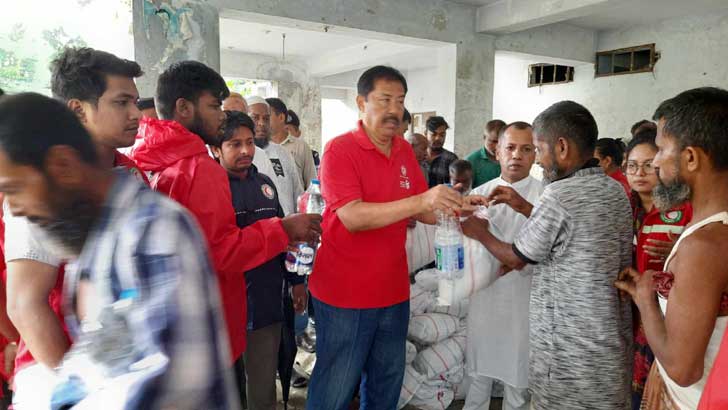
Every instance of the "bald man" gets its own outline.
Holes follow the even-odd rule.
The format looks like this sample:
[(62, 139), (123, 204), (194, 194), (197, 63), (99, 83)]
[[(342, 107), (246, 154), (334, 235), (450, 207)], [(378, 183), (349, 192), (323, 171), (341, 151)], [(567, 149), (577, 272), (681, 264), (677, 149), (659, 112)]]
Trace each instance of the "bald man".
[(427, 153), (428, 143), (427, 139), (423, 134), (417, 133), (413, 133), (407, 136), (407, 141), (411, 144), (415, 154), (416, 159), (425, 175), (426, 180), (428, 180), (429, 174), (429, 165), (427, 161)]
[(245, 100), (240, 93), (235, 92), (231, 92), (229, 96), (223, 101), (223, 109), (231, 111), (239, 111), (244, 113), (248, 113), (248, 106)]

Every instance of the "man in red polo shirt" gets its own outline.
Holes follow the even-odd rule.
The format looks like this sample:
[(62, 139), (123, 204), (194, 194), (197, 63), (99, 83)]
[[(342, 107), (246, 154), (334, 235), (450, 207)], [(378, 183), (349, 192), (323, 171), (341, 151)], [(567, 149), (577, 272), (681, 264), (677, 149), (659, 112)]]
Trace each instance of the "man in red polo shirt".
[(406, 81), (400, 72), (390, 67), (378, 66), (366, 71), (359, 79), (357, 103), (363, 115), (357, 129), (335, 138), (327, 145), (322, 162), (321, 174), (323, 195), (327, 205), (324, 215), (322, 241), (309, 284), (314, 300), (317, 328), (317, 361), (311, 380), (307, 404), (309, 410), (339, 410), (347, 408), (361, 377), (361, 407), (368, 409), (392, 409), (396, 407), (404, 374), (405, 360), (405, 344), (409, 315), (409, 285), (405, 242), (408, 219), (412, 217), (427, 223), (434, 223), (434, 210), (460, 210), (463, 201), (458, 193), (443, 185), (427, 190), (427, 185), (411, 147), (399, 134), (407, 88)]

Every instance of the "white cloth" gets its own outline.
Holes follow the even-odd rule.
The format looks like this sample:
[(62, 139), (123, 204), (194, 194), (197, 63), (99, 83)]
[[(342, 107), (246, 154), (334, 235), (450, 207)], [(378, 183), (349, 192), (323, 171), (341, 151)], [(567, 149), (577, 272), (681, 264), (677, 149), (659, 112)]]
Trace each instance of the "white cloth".
[[(268, 156), (264, 150), (256, 146), (255, 149), (255, 155), (253, 159), (253, 163), (257, 169), (259, 173), (263, 174), (269, 177), (273, 181), (275, 186), (276, 179), (274, 171), (272, 165)], [(278, 189), (277, 185), (276, 187), (277, 191)]]
[[(480, 410), (489, 409), (495, 379), (484, 376), (477, 376), (472, 378), (467, 394), (463, 410)], [(529, 407), (530, 399), (527, 388), (516, 388), (505, 384), (504, 399), (502, 405), (502, 410), (527, 410)]]
[[(515, 388), (527, 388), (529, 372), (529, 299), (531, 284), (531, 267), (527, 266), (521, 271), (513, 271), (498, 279), (491, 285), (473, 294), (470, 299), (468, 337), (466, 354), (469, 374), (474, 377), (478, 375), (497, 379)], [(500, 239), (506, 242), (512, 242), (527, 218), (506, 205), (502, 204), (488, 207), (488, 219), (500, 228), (502, 235)], [(511, 186), (525, 199), (532, 204), (536, 203), (544, 188), (541, 182), (530, 176), (511, 185), (499, 177), (475, 189), (472, 193), (486, 196), (498, 186)], [(499, 270), (500, 264), (490, 264), (487, 269)]]
[(294, 159), (285, 148), (277, 144), (270, 142), (264, 150), (270, 161), (272, 168), (272, 175), (267, 175), (273, 180), (279, 195), (281, 206), (286, 216), (296, 212), (296, 207), (297, 199), (303, 192), (301, 181)]
[(33, 225), (24, 217), (19, 217), (12, 215), (6, 201), (3, 205), (3, 219), (5, 226), (5, 241), (4, 256), (6, 262), (22, 259), (26, 259), (43, 263), (53, 266), (60, 266), (62, 257), (58, 254), (57, 249), (47, 246), (45, 242), (46, 237), (37, 226)]
[[(708, 377), (718, 354), (723, 336), (728, 326), (728, 317), (722, 316), (716, 319), (715, 326), (707, 347), (704, 359), (704, 372), (702, 377), (699, 381), (692, 385), (687, 387), (681, 387), (671, 379), (665, 370), (656, 358), (657, 365), (670, 396), (678, 407), (682, 410), (696, 410)], [(664, 266), (666, 271), (679, 246), (684, 239), (692, 234), (699, 229), (711, 223), (722, 223), (728, 226), (728, 212), (722, 212), (703, 220), (693, 225), (683, 232), (673, 248), (671, 253), (667, 259)], [(660, 296), (658, 298), (662, 312), (666, 316), (668, 300)]]
[(408, 228), (405, 245), (407, 255), (408, 269), (410, 273), (415, 271), (435, 261), (434, 241), (435, 231), (435, 226), (417, 222), (414, 228)]
[(15, 410), (30, 410), (45, 409), (49, 408), (52, 393), (54, 389), (62, 380), (54, 371), (43, 365), (37, 363), (23, 368), (14, 375), (14, 383), (13, 406)]

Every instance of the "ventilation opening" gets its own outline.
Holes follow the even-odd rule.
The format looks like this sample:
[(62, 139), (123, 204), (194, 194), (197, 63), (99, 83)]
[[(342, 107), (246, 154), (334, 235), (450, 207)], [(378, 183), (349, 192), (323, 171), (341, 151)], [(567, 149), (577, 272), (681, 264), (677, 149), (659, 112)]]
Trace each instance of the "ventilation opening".
[(599, 52), (596, 55), (595, 76), (599, 77), (616, 75), (648, 72), (652, 72), (655, 64), (659, 58), (659, 53), (655, 53), (655, 44), (648, 44), (640, 46)]
[(528, 86), (532, 87), (551, 84), (559, 84), (572, 82), (574, 77), (574, 67), (550, 64), (534, 64), (529, 66), (529, 81)]

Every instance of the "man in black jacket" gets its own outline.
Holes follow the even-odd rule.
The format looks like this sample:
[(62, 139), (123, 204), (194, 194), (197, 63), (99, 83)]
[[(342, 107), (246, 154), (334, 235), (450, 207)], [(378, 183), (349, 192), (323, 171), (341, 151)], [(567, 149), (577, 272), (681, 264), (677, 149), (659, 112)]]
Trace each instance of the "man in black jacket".
[[(278, 365), (278, 355), (284, 318), (283, 309), (283, 297), (289, 297), (288, 286), (292, 285), (293, 307), (299, 314), (305, 309), (307, 296), (303, 277), (287, 272), (283, 254), (245, 273), (246, 278), (248, 315), (247, 319), (248, 345), (243, 357), (246, 379), (248, 410), (272, 410), (276, 408), (276, 373)], [(269, 177), (258, 172), (252, 161), (255, 154), (254, 123), (248, 115), (238, 111), (226, 111), (227, 117), (224, 133), (216, 145), (210, 148), (220, 163), (228, 172), (233, 204), (236, 214), (237, 225), (242, 228), (264, 219), (284, 216), (275, 186)], [(240, 363), (236, 363), (236, 369), (241, 369)], [(239, 376), (238, 387), (242, 388)]]

